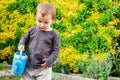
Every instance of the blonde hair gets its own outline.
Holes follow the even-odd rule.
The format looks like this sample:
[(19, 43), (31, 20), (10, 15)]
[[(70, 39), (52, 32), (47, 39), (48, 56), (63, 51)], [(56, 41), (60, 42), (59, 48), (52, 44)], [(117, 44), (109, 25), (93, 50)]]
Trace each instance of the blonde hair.
[(38, 5), (37, 8), (37, 12), (36, 10), (37, 14), (41, 14), (43, 17), (48, 14), (51, 14), (53, 20), (55, 20), (56, 14), (56, 10), (54, 6), (50, 3), (46, 2), (43, 3)]

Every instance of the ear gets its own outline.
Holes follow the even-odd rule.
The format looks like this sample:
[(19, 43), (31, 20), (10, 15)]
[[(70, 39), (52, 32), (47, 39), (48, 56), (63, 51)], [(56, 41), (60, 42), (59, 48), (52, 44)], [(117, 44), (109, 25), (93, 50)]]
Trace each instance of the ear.
[(52, 20), (52, 24), (54, 21), (56, 20)]
[(55, 18), (52, 18), (52, 24), (55, 20)]

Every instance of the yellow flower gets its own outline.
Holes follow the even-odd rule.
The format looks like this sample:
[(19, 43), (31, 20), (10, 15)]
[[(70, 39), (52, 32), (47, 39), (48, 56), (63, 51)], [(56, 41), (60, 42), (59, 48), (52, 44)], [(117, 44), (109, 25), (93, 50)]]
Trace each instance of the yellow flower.
[(100, 17), (100, 13), (98, 12), (93, 12), (91, 15), (90, 19), (92, 19), (96, 20)]
[[(7, 57), (9, 53), (9, 56), (11, 54), (12, 55), (11, 51), (12, 52), (11, 48), (12, 49), (9, 45), (8, 48), (7, 46), (4, 50), (0, 50), (0, 53), (2, 53), (0, 57), (0, 61), (1, 60), (5, 59), (6, 55)], [(13, 52), (13, 54), (14, 54), (14, 53)]]
[(120, 20), (117, 18), (113, 18), (112, 21), (108, 21), (110, 22), (106, 25), (109, 27), (109, 26), (113, 26), (114, 28), (114, 25), (118, 23), (119, 21), (120, 23)]
[(76, 33), (83, 31), (82, 30), (81, 26), (79, 25), (74, 26), (76, 27), (75, 32)]
[(0, 10), (4, 10), (9, 4), (15, 2), (17, 0), (0, 0)]
[(78, 68), (74, 68), (73, 71), (75, 73), (79, 72), (79, 69)]
[(59, 57), (60, 61), (64, 63), (68, 63), (70, 66), (71, 67), (75, 66), (74, 65), (74, 61), (79, 60), (86, 60), (87, 54), (79, 54), (76, 49), (75, 49), (71, 46), (66, 47), (68, 48), (61, 48), (59, 55)]
[(103, 61), (105, 58), (106, 57), (106, 53), (101, 53), (97, 54), (94, 54), (94, 60), (96, 60)]
[(114, 33), (115, 33), (114, 37), (116, 37), (120, 36), (120, 30), (114, 29)]

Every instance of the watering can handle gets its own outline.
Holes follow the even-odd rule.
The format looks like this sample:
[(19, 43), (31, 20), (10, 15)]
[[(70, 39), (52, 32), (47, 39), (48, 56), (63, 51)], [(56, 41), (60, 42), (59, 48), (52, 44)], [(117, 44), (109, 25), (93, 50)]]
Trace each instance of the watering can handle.
[(22, 56), (23, 49), (21, 49), (20, 52), (20, 56)]

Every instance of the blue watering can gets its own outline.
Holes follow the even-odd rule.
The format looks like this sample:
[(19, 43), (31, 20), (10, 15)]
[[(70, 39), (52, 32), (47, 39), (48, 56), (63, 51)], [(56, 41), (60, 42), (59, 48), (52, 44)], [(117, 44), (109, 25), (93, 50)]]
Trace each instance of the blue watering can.
[(20, 52), (16, 52), (14, 55), (13, 61), (12, 64), (12, 73), (15, 75), (22, 75), (25, 69), (27, 59), (27, 55), (21, 50)]

